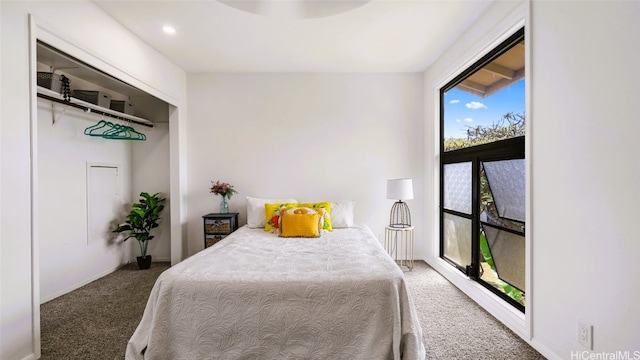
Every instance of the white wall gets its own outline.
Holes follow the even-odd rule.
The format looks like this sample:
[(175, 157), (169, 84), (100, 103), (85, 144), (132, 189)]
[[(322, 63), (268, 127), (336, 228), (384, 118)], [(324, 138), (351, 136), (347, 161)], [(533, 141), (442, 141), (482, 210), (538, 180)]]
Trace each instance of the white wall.
[(13, 4), (2, 1), (0, 5), (1, 72), (0, 81), (1, 86), (0, 109), (0, 153), (1, 159), (0, 190), (2, 201), (0, 205), (0, 345), (0, 358), (9, 360), (22, 359), (32, 353), (34, 344), (32, 334), (33, 327), (31, 287), (32, 273), (31, 250), (31, 203), (29, 101), (29, 82), (28, 71), (29, 57), (27, 39), (27, 20), (25, 12), (15, 11)]
[[(130, 246), (115, 241), (117, 236), (106, 236), (105, 241), (88, 240), (87, 163), (115, 165), (119, 167), (118, 176), (120, 184), (119, 199), (120, 216), (124, 212), (131, 199), (131, 142), (110, 140), (84, 135), (84, 129), (99, 122), (100, 117), (93, 114), (87, 114), (57, 103), (54, 108), (55, 124), (52, 120), (51, 101), (38, 99), (38, 134), (37, 138), (38, 160), (38, 209), (37, 207), (40, 260), (40, 302), (45, 302), (75, 289), (112, 271), (129, 260), (131, 256)], [(113, 218), (104, 220), (104, 224), (122, 220)]]
[(294, 197), (300, 201), (355, 200), (355, 223), (368, 225), (377, 236), (383, 233), (393, 201), (386, 199), (386, 179), (400, 177), (413, 177), (415, 200), (408, 201), (416, 227), (416, 242), (424, 242), (423, 206), (422, 171), (423, 166), (421, 157), (423, 138), (422, 78), (420, 74), (197, 74), (188, 76), (188, 104), (190, 116), (188, 131), (188, 154), (189, 254), (203, 249), (202, 215), (218, 211), (219, 198), (208, 192), (210, 181), (220, 180), (233, 184), (240, 193), (232, 197), (230, 204), (231, 212), (240, 212), (240, 224), (246, 223), (246, 197)]
[(640, 287), (637, 277), (640, 272), (638, 231), (635, 226), (640, 200), (640, 169), (637, 165), (639, 122), (637, 116), (637, 102), (640, 97), (638, 60), (640, 55), (640, 43), (636, 34), (640, 34), (640, 2), (598, 1), (594, 2), (532, 2), (532, 84), (533, 212), (533, 300), (536, 306), (533, 314), (534, 336), (554, 350), (561, 357), (570, 358), (570, 351), (584, 349), (577, 343), (577, 324), (579, 318), (594, 326), (594, 351), (601, 352), (632, 350), (640, 351), (640, 314), (637, 310)]
[[(0, 232), (0, 356), (2, 360), (33, 359), (39, 354), (39, 299), (37, 218), (33, 217), (39, 199), (31, 195), (32, 167), (38, 155), (32, 154), (31, 127), (37, 127), (35, 99), (32, 108), (30, 87), (35, 86), (35, 79), (30, 80), (30, 30), (61, 43), (65, 42), (90, 54), (89, 63), (103, 69), (139, 88), (178, 107), (170, 116), (177, 122), (171, 123), (171, 163), (172, 189), (176, 194), (173, 198), (171, 233), (181, 237), (184, 216), (180, 184), (184, 178), (185, 154), (179, 152), (184, 148), (185, 109), (186, 81), (184, 73), (126, 30), (89, 1), (58, 1), (52, 2), (0, 1), (0, 64), (0, 80), (2, 96), (0, 100), (0, 159), (2, 171), (0, 175), (0, 218), (2, 226)], [(29, 14), (35, 15), (37, 27), (30, 29)], [(181, 244), (172, 244), (172, 248), (181, 250)], [(171, 257), (184, 255), (171, 252)], [(30, 121), (32, 109), (34, 123)], [(119, 51), (125, 46), (126, 52)]]
[[(638, 213), (640, 172), (634, 161), (640, 124), (635, 117), (635, 103), (640, 95), (636, 82), (640, 75), (637, 64), (640, 48), (636, 35), (640, 32), (640, 3), (616, 1), (569, 2), (531, 1), (529, 33), (526, 41), (530, 47), (527, 81), (530, 85), (528, 120), (530, 199), (530, 220), (528, 224), (531, 268), (527, 310), (530, 321), (525, 327), (502, 320), (550, 359), (570, 359), (591, 355), (577, 352), (588, 350), (578, 343), (578, 321), (583, 320), (594, 326), (593, 340), (594, 352), (601, 354), (617, 351), (640, 351), (640, 315), (636, 310), (640, 287), (636, 277), (640, 272), (640, 263), (636, 260), (640, 247), (634, 225)], [(488, 13), (425, 73), (425, 109), (433, 107), (438, 85), (467, 66), (467, 60), (475, 56), (500, 33), (511, 27), (512, 11), (519, 3), (501, 2), (493, 5)], [(442, 270), (445, 275), (478, 302), (491, 308), (492, 302), (460, 275)], [(426, 126), (426, 134), (434, 142), (426, 150), (427, 171), (436, 174), (438, 159), (434, 148), (438, 141), (436, 127)], [(433, 241), (426, 250), (430, 252), (429, 262), (442, 269), (434, 255), (435, 245)], [(437, 121), (437, 113), (427, 111), (427, 124)], [(436, 206), (426, 210), (437, 216)], [(437, 240), (437, 228), (431, 232)]]
[[(159, 226), (153, 230), (154, 239), (149, 242), (147, 254), (152, 255), (153, 261), (171, 261), (171, 217), (170, 178), (170, 154), (169, 123), (155, 123), (154, 128), (139, 128), (146, 136), (147, 141), (135, 141), (132, 145), (133, 176), (132, 181), (132, 200), (138, 203), (139, 195), (142, 191), (152, 194), (159, 192), (166, 199), (165, 208), (160, 217)], [(141, 254), (136, 240), (130, 239), (134, 244), (134, 257)]]

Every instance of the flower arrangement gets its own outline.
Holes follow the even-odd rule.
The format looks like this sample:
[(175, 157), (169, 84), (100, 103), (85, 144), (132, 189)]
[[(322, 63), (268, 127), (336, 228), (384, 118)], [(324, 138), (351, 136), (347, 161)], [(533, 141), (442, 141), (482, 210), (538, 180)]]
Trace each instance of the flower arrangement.
[(230, 199), (233, 194), (237, 193), (237, 191), (232, 187), (234, 186), (227, 183), (226, 183), (218, 181), (215, 182), (211, 181), (212, 185), (211, 184), (210, 192), (216, 195), (221, 195)]

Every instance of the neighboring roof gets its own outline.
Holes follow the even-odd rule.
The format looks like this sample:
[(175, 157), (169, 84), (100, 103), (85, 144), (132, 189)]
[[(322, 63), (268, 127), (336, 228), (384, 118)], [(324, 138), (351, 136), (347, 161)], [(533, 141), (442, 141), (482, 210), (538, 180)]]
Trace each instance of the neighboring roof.
[(525, 48), (523, 40), (470, 76), (454, 88), (468, 92), (484, 98), (524, 78), (525, 72)]

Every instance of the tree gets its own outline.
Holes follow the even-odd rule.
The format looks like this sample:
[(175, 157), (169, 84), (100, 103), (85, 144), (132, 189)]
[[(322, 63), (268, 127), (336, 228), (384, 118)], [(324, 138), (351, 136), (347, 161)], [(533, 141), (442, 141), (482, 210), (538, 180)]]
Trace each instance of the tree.
[(489, 126), (484, 126), (480, 125), (473, 127), (467, 125), (467, 139), (453, 138), (444, 139), (444, 150), (449, 151), (506, 139), (525, 135), (525, 115), (508, 112), (498, 121)]

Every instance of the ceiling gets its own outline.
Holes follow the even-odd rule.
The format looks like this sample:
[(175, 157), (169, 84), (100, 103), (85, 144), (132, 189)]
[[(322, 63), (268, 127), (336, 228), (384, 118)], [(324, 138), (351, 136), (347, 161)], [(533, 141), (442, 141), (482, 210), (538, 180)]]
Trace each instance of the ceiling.
[[(422, 72), (441, 55), (487, 8), (493, 0), (269, 0), (131, 1), (93, 0), (98, 6), (145, 42), (188, 73), (233, 72)], [(177, 34), (169, 35), (162, 32), (163, 25), (173, 25)]]

